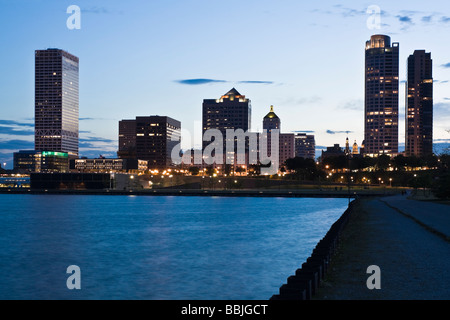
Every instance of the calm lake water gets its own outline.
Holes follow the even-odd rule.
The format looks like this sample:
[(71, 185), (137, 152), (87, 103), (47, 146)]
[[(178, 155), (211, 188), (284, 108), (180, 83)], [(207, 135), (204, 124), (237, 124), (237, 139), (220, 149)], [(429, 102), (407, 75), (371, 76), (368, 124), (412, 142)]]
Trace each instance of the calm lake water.
[[(141, 196), (4, 195), (0, 193), (0, 299), (128, 299), (249, 300), (269, 299), (310, 255), (314, 247), (348, 206), (348, 199), (187, 197)], [(81, 271), (81, 290), (69, 290), (65, 284), (69, 275), (66, 271), (69, 265), (78, 265)]]

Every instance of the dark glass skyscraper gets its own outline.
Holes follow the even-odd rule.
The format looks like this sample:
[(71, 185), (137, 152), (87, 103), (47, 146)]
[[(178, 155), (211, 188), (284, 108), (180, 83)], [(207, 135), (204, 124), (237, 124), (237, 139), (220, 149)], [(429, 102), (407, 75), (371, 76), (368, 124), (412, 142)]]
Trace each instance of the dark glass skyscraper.
[[(234, 163), (237, 152), (235, 147), (235, 152), (230, 151), (226, 155), (226, 129), (232, 129), (234, 130), (241, 129), (245, 132), (251, 131), (251, 101), (243, 95), (242, 95), (234, 88), (233, 88), (218, 99), (204, 99), (203, 103), (202, 118), (202, 136), (204, 136), (205, 132), (210, 129), (217, 129), (222, 133), (223, 141), (224, 162), (225, 164), (227, 158)], [(212, 142), (203, 141), (203, 150)], [(246, 144), (246, 154), (248, 151), (248, 144)], [(236, 146), (237, 140), (233, 139)]]
[(245, 131), (250, 130), (251, 124), (251, 101), (242, 95), (234, 88), (233, 88), (218, 99), (205, 99), (203, 102), (203, 133), (209, 129), (219, 129), (225, 137), (226, 129), (241, 129)]
[(77, 157), (79, 144), (78, 140), (79, 136), (79, 59), (75, 56), (65, 51), (59, 49), (35, 50), (35, 149), (42, 151), (66, 152), (71, 157)]
[(173, 166), (172, 155), (172, 151), (176, 145), (180, 143), (181, 139), (181, 122), (166, 116), (146, 116), (142, 117), (137, 117), (133, 120), (123, 120), (119, 122), (119, 150), (118, 154), (120, 158), (136, 158), (140, 160), (147, 160), (149, 169), (161, 169), (168, 168)]
[(399, 43), (391, 43), (390, 36), (380, 35), (373, 35), (370, 40), (366, 42), (365, 55), (365, 116), (364, 151), (366, 155), (373, 156), (378, 156), (382, 154), (393, 155), (398, 153), (398, 118), (399, 96)]
[(405, 154), (408, 156), (420, 156), (431, 155), (433, 152), (433, 87), (432, 64), (431, 53), (426, 53), (425, 50), (417, 50), (407, 59), (406, 109), (405, 114), (406, 117), (405, 122), (406, 129), (405, 136)]
[(125, 159), (130, 157), (131, 159), (136, 158), (136, 119), (132, 120), (123, 120), (119, 121), (119, 135), (118, 139), (119, 145), (118, 154), (119, 158)]

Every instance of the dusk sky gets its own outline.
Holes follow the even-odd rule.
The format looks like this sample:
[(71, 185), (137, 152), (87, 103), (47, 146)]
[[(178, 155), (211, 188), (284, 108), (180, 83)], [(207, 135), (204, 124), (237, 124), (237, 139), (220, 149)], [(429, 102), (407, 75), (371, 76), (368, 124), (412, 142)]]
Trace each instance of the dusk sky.
[[(194, 134), (194, 127), (200, 127), (203, 99), (216, 99), (234, 87), (252, 101), (252, 131), (262, 131), (262, 119), (272, 104), (280, 118), (282, 132), (314, 132), (317, 146), (344, 145), (347, 132), (351, 143), (356, 140), (360, 145), (363, 139), (364, 119), (364, 43), (374, 34), (385, 34), (391, 37), (391, 42), (400, 42), (400, 144), (404, 143), (404, 125), (406, 58), (418, 48), (430, 52), (433, 60), (434, 94), (434, 143), (450, 143), (450, 113), (450, 3), (446, 1), (355, 1), (243, 0), (237, 1), (193, 0), (109, 1), (53, 0), (0, 0), (0, 111), (0, 161), (12, 169), (12, 153), (24, 149), (34, 149), (34, 53), (36, 49), (59, 48), (78, 56), (80, 61), (80, 155), (94, 157), (101, 155), (116, 157), (119, 120), (149, 115), (166, 115), (181, 121), (183, 128)], [(81, 29), (68, 30), (66, 23), (70, 15), (66, 11), (71, 4), (81, 8)], [(370, 29), (367, 22), (372, 16), (366, 11), (371, 5), (381, 8), (381, 29)]]

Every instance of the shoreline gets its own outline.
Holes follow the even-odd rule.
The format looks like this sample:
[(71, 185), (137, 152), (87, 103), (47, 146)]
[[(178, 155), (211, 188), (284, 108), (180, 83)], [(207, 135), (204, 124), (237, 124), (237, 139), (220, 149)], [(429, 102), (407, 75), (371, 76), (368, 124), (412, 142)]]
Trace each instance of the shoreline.
[[(279, 293), (272, 296), (271, 300), (434, 300), (450, 299), (450, 292), (447, 287), (450, 277), (446, 272), (450, 257), (450, 206), (436, 202), (412, 200), (405, 196), (398, 195), (391, 197), (369, 197), (356, 199), (350, 203), (349, 207), (321, 241), (316, 246), (311, 255), (279, 289)], [(368, 270), (372, 265), (380, 268), (381, 288), (374, 290), (368, 288), (367, 282), (371, 274)]]
[[(446, 205), (425, 201), (411, 200), (404, 196), (365, 198), (356, 202), (347, 225), (343, 231), (340, 243), (334, 256), (330, 263), (328, 272), (312, 300), (445, 300), (450, 299), (450, 293), (447, 286), (450, 280), (450, 276), (446, 272), (450, 257), (450, 208)], [(377, 265), (380, 269), (381, 289), (368, 289), (367, 282), (371, 275), (368, 271), (368, 266)]]
[(334, 257), (337, 253), (340, 243), (342, 235), (354, 211), (355, 206), (360, 202), (359, 198), (349, 203), (348, 207), (340, 217), (332, 225), (329, 230), (321, 240), (317, 244), (310, 255), (300, 268), (296, 270), (294, 275), (289, 276), (285, 284), (281, 285), (279, 289), (279, 293), (272, 296), (269, 300), (312, 300), (321, 288), (329, 270), (330, 265), (333, 261)]
[(122, 191), (116, 190), (41, 190), (25, 188), (21, 189), (6, 188), (0, 190), (0, 194), (23, 194), (46, 195), (108, 195), (112, 196), (116, 195), (151, 196), (212, 196), (235, 197), (303, 197), (326, 198), (348, 198), (352, 199), (361, 197), (390, 196), (396, 194), (396, 192), (390, 191), (385, 191), (381, 192), (375, 191), (360, 191), (362, 190), (348, 192), (348, 190), (334, 191), (327, 190), (323, 191), (312, 189), (292, 190), (294, 189), (278, 190), (250, 189), (232, 190), (196, 189), (164, 189), (142, 190), (126, 190)]

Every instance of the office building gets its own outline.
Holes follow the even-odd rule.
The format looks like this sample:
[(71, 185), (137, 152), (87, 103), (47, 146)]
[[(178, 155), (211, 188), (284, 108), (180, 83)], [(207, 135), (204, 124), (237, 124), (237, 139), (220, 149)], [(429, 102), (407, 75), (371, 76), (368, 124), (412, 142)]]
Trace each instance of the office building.
[(391, 40), (389, 36), (381, 35), (373, 35), (370, 40), (366, 42), (365, 55), (365, 114), (364, 151), (366, 155), (374, 157), (381, 155), (381, 154), (394, 155), (398, 153), (398, 116), (399, 94), (399, 44), (394, 42), (391, 46)]
[(270, 111), (263, 119), (263, 129), (267, 130), (269, 132), (272, 130), (276, 129), (281, 130), (281, 121), (279, 117), (274, 113), (274, 107), (272, 106), (270, 107)]
[[(267, 142), (267, 155), (271, 158), (272, 142), (272, 134), (273, 130), (278, 130), (279, 138), (279, 153), (278, 158), (279, 156), (279, 164), (282, 164), (281, 157), (281, 147), (282, 149), (281, 140), (281, 121), (274, 111), (274, 108), (272, 104), (269, 112), (263, 119), (263, 128), (266, 132)], [(283, 142), (288, 143), (290, 142), (288, 137), (283, 137)], [(283, 146), (283, 153), (287, 152), (288, 148)]]
[(346, 155), (344, 151), (342, 149), (339, 144), (334, 144), (334, 146), (332, 147), (328, 147), (327, 146), (326, 151), (322, 151), (321, 159), (324, 160), (325, 158), (332, 157), (337, 157), (344, 156)]
[(68, 153), (49, 151), (21, 150), (21, 151), (14, 153), (14, 171), (18, 173), (22, 173), (26, 174), (31, 173), (64, 173), (69, 171), (69, 158)]
[(286, 160), (295, 157), (295, 133), (281, 133), (281, 120), (276, 114), (272, 105), (269, 112), (263, 119), (263, 130), (266, 130), (267, 134), (267, 152), (270, 157), (274, 157), (271, 155), (272, 141), (272, 136), (273, 130), (278, 130), (279, 135), (278, 160), (278, 167), (283, 166)]
[[(204, 99), (202, 109), (202, 137), (208, 129), (217, 129), (222, 133), (223, 141), (223, 163), (231, 163), (236, 164), (237, 150), (237, 138), (234, 139), (235, 150), (233, 151), (229, 150), (228, 155), (226, 152), (226, 129), (232, 129), (234, 130), (241, 129), (245, 132), (251, 131), (251, 101), (243, 95), (242, 95), (234, 88), (233, 88), (218, 99)], [(203, 141), (203, 144), (202, 151), (212, 142)], [(246, 154), (246, 160), (248, 157), (248, 143), (246, 142), (245, 152)]]
[(279, 138), (279, 162), (280, 166), (284, 165), (287, 159), (294, 158), (295, 156), (295, 134), (293, 133), (280, 133)]
[(148, 168), (148, 160), (128, 159), (110, 159), (102, 158), (92, 159), (82, 158), (80, 159), (72, 159), (70, 162), (70, 170), (77, 172), (107, 173), (116, 173), (120, 172), (124, 173), (129, 172), (145, 172)]
[(35, 149), (41, 151), (51, 151), (68, 153), (69, 157), (78, 157), (79, 137), (79, 59), (75, 56), (65, 51), (59, 49), (35, 50)]
[(433, 154), (433, 82), (431, 53), (426, 53), (425, 50), (416, 50), (407, 60), (406, 106), (405, 115), (405, 154), (408, 156), (417, 156), (419, 157)]
[(295, 135), (295, 156), (307, 159), (315, 159), (315, 136), (313, 135), (308, 135), (305, 133), (299, 133)]
[(119, 123), (119, 135), (118, 140), (119, 144), (118, 157), (124, 159), (132, 158), (136, 158), (136, 120), (120, 120)]
[[(141, 160), (148, 160), (148, 169), (162, 169), (174, 166), (172, 159), (172, 149), (181, 142), (181, 122), (166, 116), (140, 116), (132, 120), (122, 120), (119, 124), (119, 157), (124, 158), (135, 158)], [(135, 138), (132, 137), (134, 131)]]

